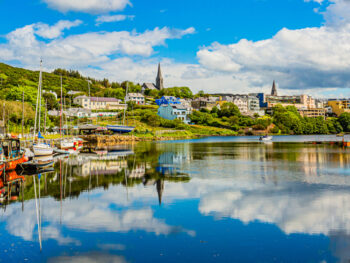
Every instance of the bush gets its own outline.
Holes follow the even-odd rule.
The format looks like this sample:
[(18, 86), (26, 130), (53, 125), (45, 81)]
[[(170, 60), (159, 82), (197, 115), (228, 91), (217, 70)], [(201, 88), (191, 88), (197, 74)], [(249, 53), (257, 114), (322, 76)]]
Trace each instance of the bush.
[(266, 128), (264, 125), (260, 124), (255, 124), (257, 125), (253, 125), (252, 129), (253, 127), (253, 130), (265, 130)]
[(277, 134), (281, 131), (280, 130), (277, 126), (275, 126), (271, 129), (270, 130), (269, 132), (276, 134)]

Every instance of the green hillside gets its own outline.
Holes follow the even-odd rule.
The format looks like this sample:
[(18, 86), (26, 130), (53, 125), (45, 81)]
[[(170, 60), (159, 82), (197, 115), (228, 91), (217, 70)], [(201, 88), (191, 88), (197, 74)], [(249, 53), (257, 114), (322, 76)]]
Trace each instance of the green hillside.
[[(2, 63), (0, 63), (0, 99), (7, 99), (8, 91), (15, 87), (25, 88), (30, 93), (33, 89), (36, 90), (38, 85), (39, 71), (33, 71), (20, 68), (13, 67)], [(88, 85), (86, 80), (81, 78), (76, 78), (65, 76), (63, 76), (63, 90), (65, 95), (67, 91), (73, 90), (76, 91), (88, 92)], [(55, 91), (58, 95), (60, 92), (60, 76), (52, 73), (43, 72), (43, 90), (50, 90)], [(94, 80), (90, 87), (92, 93), (96, 93), (99, 89), (101, 85)]]

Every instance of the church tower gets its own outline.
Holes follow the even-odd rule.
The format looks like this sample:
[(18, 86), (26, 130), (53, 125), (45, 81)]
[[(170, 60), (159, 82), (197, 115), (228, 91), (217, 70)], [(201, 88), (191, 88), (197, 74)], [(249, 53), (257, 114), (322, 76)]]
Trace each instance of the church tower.
[(278, 96), (277, 90), (275, 82), (275, 79), (273, 82), (271, 94), (273, 96)]
[(159, 91), (160, 90), (164, 89), (163, 79), (161, 69), (160, 63), (159, 62), (158, 68), (158, 72), (156, 80), (156, 87)]

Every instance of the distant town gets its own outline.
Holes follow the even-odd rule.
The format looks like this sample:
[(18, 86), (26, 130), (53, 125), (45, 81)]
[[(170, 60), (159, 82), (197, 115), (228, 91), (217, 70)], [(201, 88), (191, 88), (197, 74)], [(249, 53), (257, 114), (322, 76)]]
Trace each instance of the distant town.
[[(285, 107), (290, 106), (294, 106), (302, 117), (314, 118), (319, 117), (337, 117), (346, 112), (350, 112), (350, 99), (315, 99), (310, 96), (305, 94), (288, 96), (279, 94), (275, 80), (273, 82), (270, 94), (258, 93), (241, 94), (221, 93), (197, 95), (195, 98), (178, 98), (174, 96), (163, 96), (162, 98), (155, 100), (155, 104), (159, 106), (158, 111), (158, 115), (162, 118), (170, 120), (178, 119), (187, 124), (191, 123), (189, 116), (194, 110), (198, 111), (203, 109), (211, 111), (216, 106), (219, 110), (224, 103), (232, 103), (237, 106), (241, 114), (247, 116), (263, 116), (267, 114), (271, 115), (274, 107), (278, 105)], [(90, 97), (86, 95), (74, 96), (82, 93), (78, 91), (70, 91), (66, 94), (73, 97), (73, 104), (80, 106), (82, 108), (70, 108), (64, 112), (71, 117), (82, 117), (111, 116), (110, 111), (126, 109), (128, 101), (140, 105), (152, 104), (147, 98), (146, 94), (153, 90), (164, 90), (164, 80), (162, 74), (161, 66), (159, 63), (158, 72), (156, 79), (156, 83), (143, 83), (140, 93), (130, 93), (126, 94), (125, 101), (119, 99), (108, 97)], [(58, 116), (59, 111), (51, 110), (48, 115)], [(96, 109), (101, 112), (95, 113)], [(56, 97), (56, 93), (52, 92)]]

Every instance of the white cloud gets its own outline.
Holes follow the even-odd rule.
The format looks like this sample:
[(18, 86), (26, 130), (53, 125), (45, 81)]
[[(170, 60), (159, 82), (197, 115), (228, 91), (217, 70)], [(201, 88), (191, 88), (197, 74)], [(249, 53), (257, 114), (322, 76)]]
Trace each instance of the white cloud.
[[(70, 35), (64, 38), (60, 38), (47, 42), (40, 41), (36, 36), (37, 34), (48, 37), (53, 37), (61, 34), (60, 30), (68, 28), (67, 21), (63, 23), (58, 23), (51, 27), (47, 25), (41, 24), (38, 31), (38, 24), (29, 25), (11, 32), (6, 37), (8, 42), (4, 44), (0, 44), (0, 59), (7, 60), (19, 60), (25, 67), (35, 67), (39, 57), (43, 57), (47, 67), (72, 67), (77, 68), (92, 66), (98, 66), (103, 62), (111, 61), (108, 56), (113, 55), (127, 55), (131, 56), (136, 55), (147, 57), (153, 54), (155, 46), (165, 45), (165, 40), (181, 38), (185, 35), (194, 33), (194, 28), (189, 28), (184, 30), (172, 29), (165, 27), (152, 30), (148, 30), (142, 33), (122, 31), (106, 32), (95, 32), (76, 35)], [(76, 21), (70, 23), (69, 26), (80, 24)]]
[(127, 0), (43, 0), (50, 8), (58, 10), (62, 12), (66, 12), (70, 11), (81, 12), (96, 14), (105, 13), (113, 11), (117, 11), (124, 10), (126, 6), (132, 4)]
[(58, 37), (62, 35), (63, 30), (78, 26), (82, 24), (82, 21), (78, 20), (73, 21), (61, 20), (54, 25), (52, 26), (42, 23), (38, 23), (34, 24), (35, 32), (38, 36), (49, 39), (53, 39)]
[(75, 263), (94, 263), (98, 262), (119, 263), (125, 263), (127, 262), (124, 257), (121, 256), (98, 252), (89, 252), (81, 255), (65, 256), (54, 257), (49, 259), (48, 262), (51, 263), (60, 263), (64, 262)]
[[(37, 69), (38, 59), (41, 55), (48, 69), (63, 67), (77, 69), (96, 78), (107, 77), (114, 81), (130, 80), (140, 82), (154, 81), (156, 65), (160, 60), (164, 65), (165, 83), (168, 87), (176, 85), (189, 86), (195, 91), (244, 93), (249, 92), (266, 92), (270, 89), (273, 78), (277, 81), (285, 94), (293, 94), (308, 93), (312, 95), (321, 96), (322, 92), (333, 90), (335, 95), (341, 91), (344, 96), (349, 96), (350, 78), (350, 18), (350, 0), (332, 0), (330, 1), (318, 1), (326, 23), (320, 27), (306, 28), (295, 30), (283, 28), (271, 38), (258, 41), (243, 39), (237, 42), (225, 45), (216, 42), (206, 47), (201, 47), (197, 52), (198, 63), (191, 64), (178, 62), (167, 58), (162, 58), (154, 51), (155, 47), (165, 45), (168, 39), (181, 38), (187, 34), (192, 34), (196, 31), (191, 27), (185, 30), (172, 30), (166, 27), (146, 31), (142, 33), (130, 32), (95, 32), (77, 35), (72, 35), (45, 43), (39, 41), (35, 36), (41, 33), (33, 26), (28, 26), (15, 30), (7, 35), (8, 43), (0, 44), (0, 59), (7, 61), (19, 61), (21, 65), (27, 68)], [(121, 20), (127, 18), (123, 15), (107, 15), (98, 17), (96, 23)], [(56, 31), (52, 29), (50, 34), (43, 29), (41, 35), (54, 37), (61, 36), (63, 28)], [(87, 5), (91, 5), (95, 1), (86, 1)], [(53, 28), (46, 25), (41, 28)]]
[(104, 23), (115, 22), (117, 22), (127, 20), (133, 20), (135, 16), (131, 15), (104, 15), (97, 17), (96, 20), (95, 19), (97, 25)]

